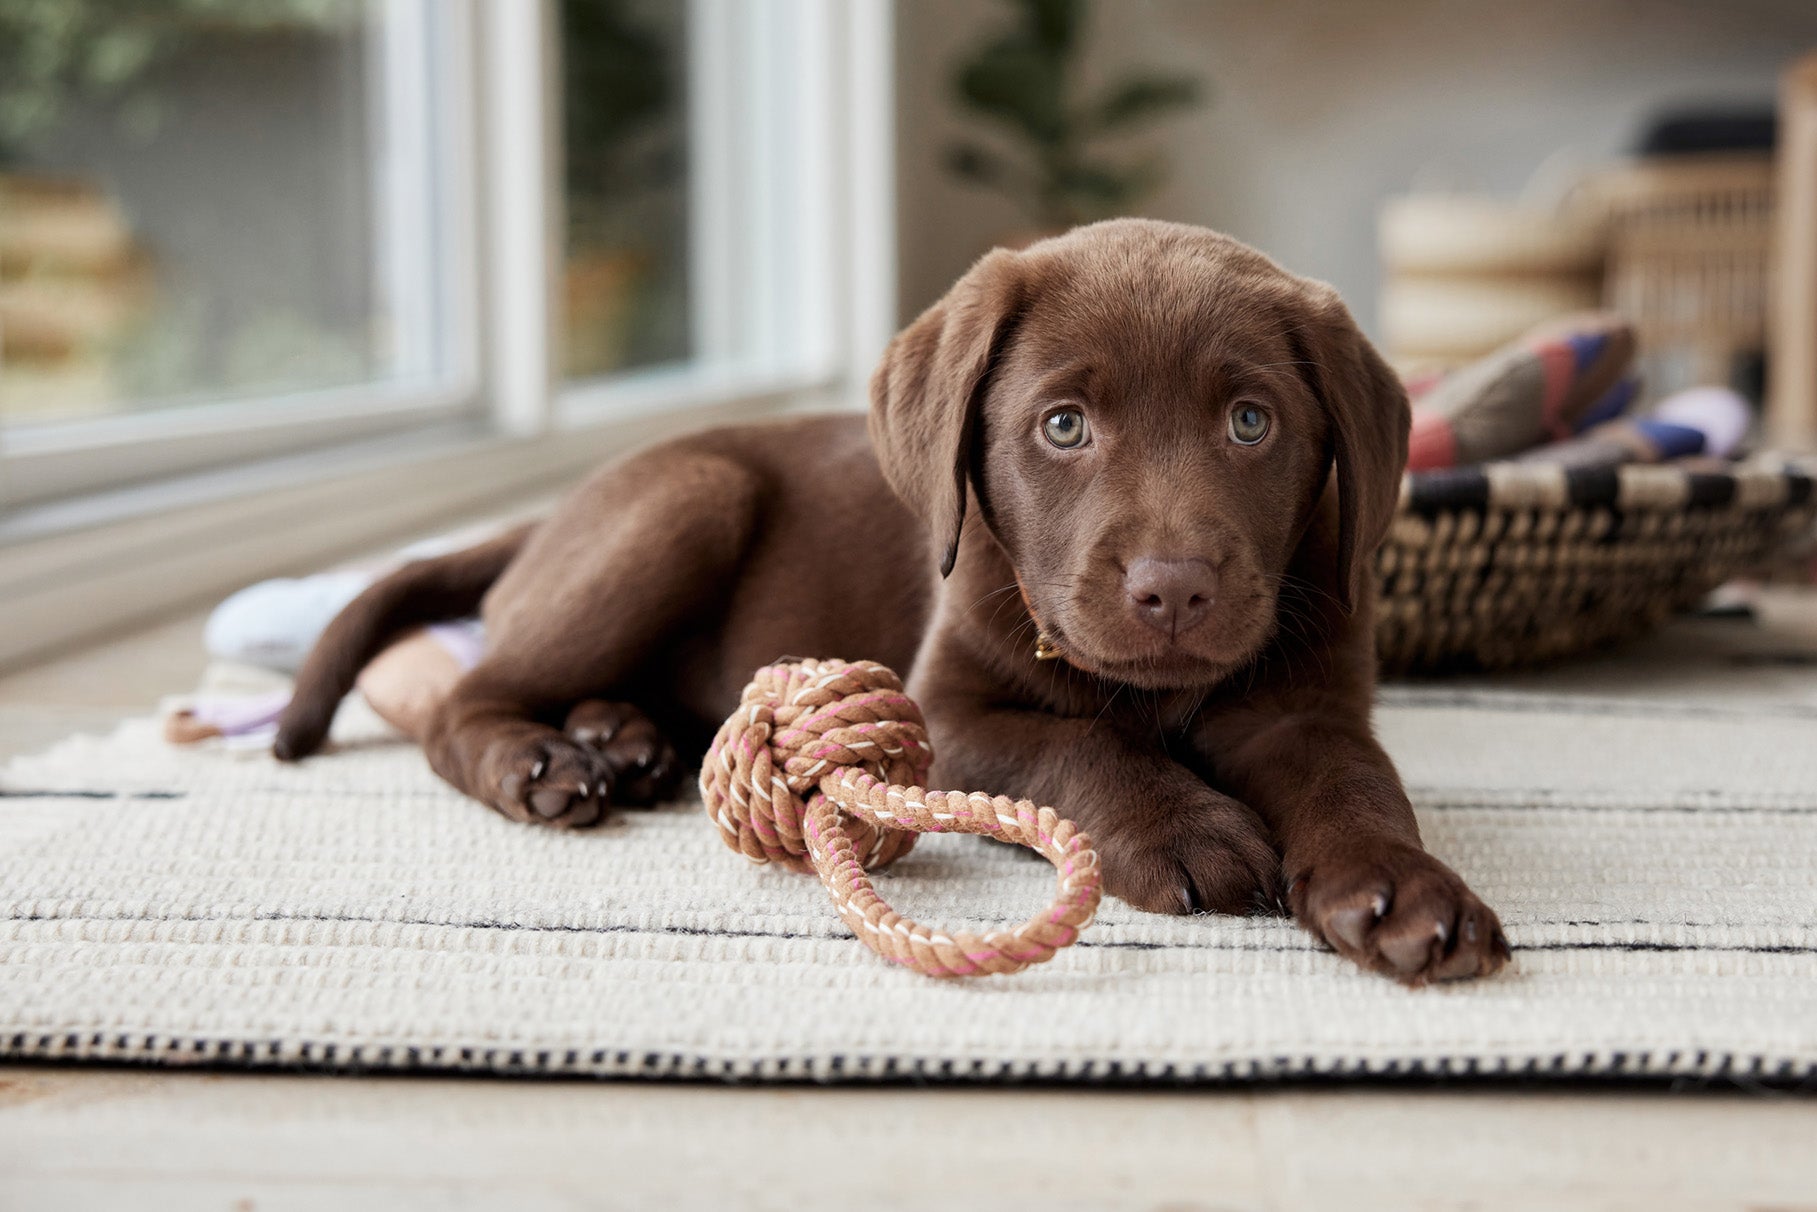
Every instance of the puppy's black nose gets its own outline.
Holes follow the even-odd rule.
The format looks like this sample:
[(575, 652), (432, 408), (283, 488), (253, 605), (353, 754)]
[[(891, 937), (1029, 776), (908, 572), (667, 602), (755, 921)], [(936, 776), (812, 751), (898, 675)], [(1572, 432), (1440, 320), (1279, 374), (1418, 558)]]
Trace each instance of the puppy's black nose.
[(1141, 621), (1172, 638), (1176, 638), (1206, 620), (1215, 599), (1218, 583), (1217, 569), (1203, 559), (1163, 559), (1144, 557), (1130, 562), (1125, 575), (1125, 585), (1131, 610)]

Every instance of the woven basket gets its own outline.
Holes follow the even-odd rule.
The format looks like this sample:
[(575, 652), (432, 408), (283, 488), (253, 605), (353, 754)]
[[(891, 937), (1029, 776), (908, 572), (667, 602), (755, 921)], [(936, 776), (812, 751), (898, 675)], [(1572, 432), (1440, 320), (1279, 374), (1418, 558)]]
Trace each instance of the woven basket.
[(1721, 582), (1765, 563), (1789, 542), (1808, 532), (1817, 516), (1812, 466), (1754, 463), (1722, 471), (1695, 471), (1666, 464), (1568, 470), (1555, 465), (1501, 463), (1410, 474), (1404, 478), (1398, 516), (1378, 556), (1378, 650), (1383, 670), (1402, 674), (1504, 668), (1550, 661), (1651, 631), (1673, 613), (1693, 606)]

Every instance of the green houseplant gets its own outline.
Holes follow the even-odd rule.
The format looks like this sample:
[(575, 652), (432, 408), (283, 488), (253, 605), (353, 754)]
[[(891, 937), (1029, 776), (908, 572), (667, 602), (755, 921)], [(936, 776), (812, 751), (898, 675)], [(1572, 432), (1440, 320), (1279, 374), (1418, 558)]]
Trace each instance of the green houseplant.
[(1011, 153), (970, 138), (947, 148), (947, 168), (965, 181), (1006, 194), (1044, 232), (1129, 211), (1160, 183), (1163, 165), (1155, 155), (1117, 159), (1100, 149), (1107, 139), (1134, 134), (1163, 115), (1197, 105), (1202, 93), (1195, 77), (1144, 70), (1132, 71), (1092, 96), (1083, 96), (1078, 77), (1090, 11), (1088, 0), (1002, 0), (1012, 14), (1012, 22), (983, 42), (955, 69), (952, 86), (960, 108), (992, 123), (1016, 148)]

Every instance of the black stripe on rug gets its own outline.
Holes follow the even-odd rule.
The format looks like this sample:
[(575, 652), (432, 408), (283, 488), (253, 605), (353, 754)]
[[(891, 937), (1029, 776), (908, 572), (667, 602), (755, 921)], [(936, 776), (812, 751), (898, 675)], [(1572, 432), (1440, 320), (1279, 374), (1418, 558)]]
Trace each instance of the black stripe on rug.
[(14, 789), (0, 788), (0, 799), (72, 799), (95, 800), (123, 799), (130, 800), (178, 800), (186, 797), (188, 793), (184, 791), (161, 790), (133, 791), (86, 789)]
[[(325, 922), (578, 935), (625, 934), (714, 938), (759, 938), (786, 941), (838, 941), (852, 936), (834, 927), (814, 932), (664, 925), (607, 924), (603, 925), (566, 925), (483, 920), (456, 921), (332, 914), (252, 914), (241, 917), (214, 915), (85, 915), (33, 914), (0, 918), (7, 921), (131, 922), (140, 923)], [(1707, 944), (1625, 940), (1617, 941), (1570, 941), (1516, 944), (1515, 951), (1573, 951), (1577, 950), (1775, 954), (1817, 954), (1817, 944)], [(1308, 937), (1292, 942), (1110, 940), (1083, 938), (1073, 945), (1083, 948), (1122, 950), (1198, 950), (1212, 952), (1330, 953)], [(1675, 928), (1696, 928), (1702, 923), (1667, 921), (1644, 923)], [(1606, 923), (1533, 921), (1532, 926), (1564, 925), (1581, 927)], [(1631, 920), (1605, 924), (1638, 924)], [(1794, 929), (1812, 929), (1807, 925), (1796, 925)]]

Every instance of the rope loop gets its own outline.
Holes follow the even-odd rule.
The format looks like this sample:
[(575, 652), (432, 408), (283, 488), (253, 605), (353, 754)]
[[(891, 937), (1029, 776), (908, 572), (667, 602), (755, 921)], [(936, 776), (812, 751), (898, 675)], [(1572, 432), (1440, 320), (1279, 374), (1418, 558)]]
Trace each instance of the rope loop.
[[(999, 797), (924, 789), (933, 754), (921, 713), (891, 669), (873, 662), (787, 659), (759, 670), (712, 744), (700, 774), (703, 799), (726, 844), (751, 859), (818, 873), (842, 917), (855, 935), (887, 959), (940, 978), (1010, 972), (1050, 959), (1090, 922), (1102, 894), (1098, 859), (1088, 836), (1050, 808)], [(866, 872), (905, 854), (926, 831), (982, 834), (1035, 849), (1057, 867), (1059, 890), (1053, 905), (1015, 929), (980, 933), (936, 931), (899, 915), (877, 894)]]

